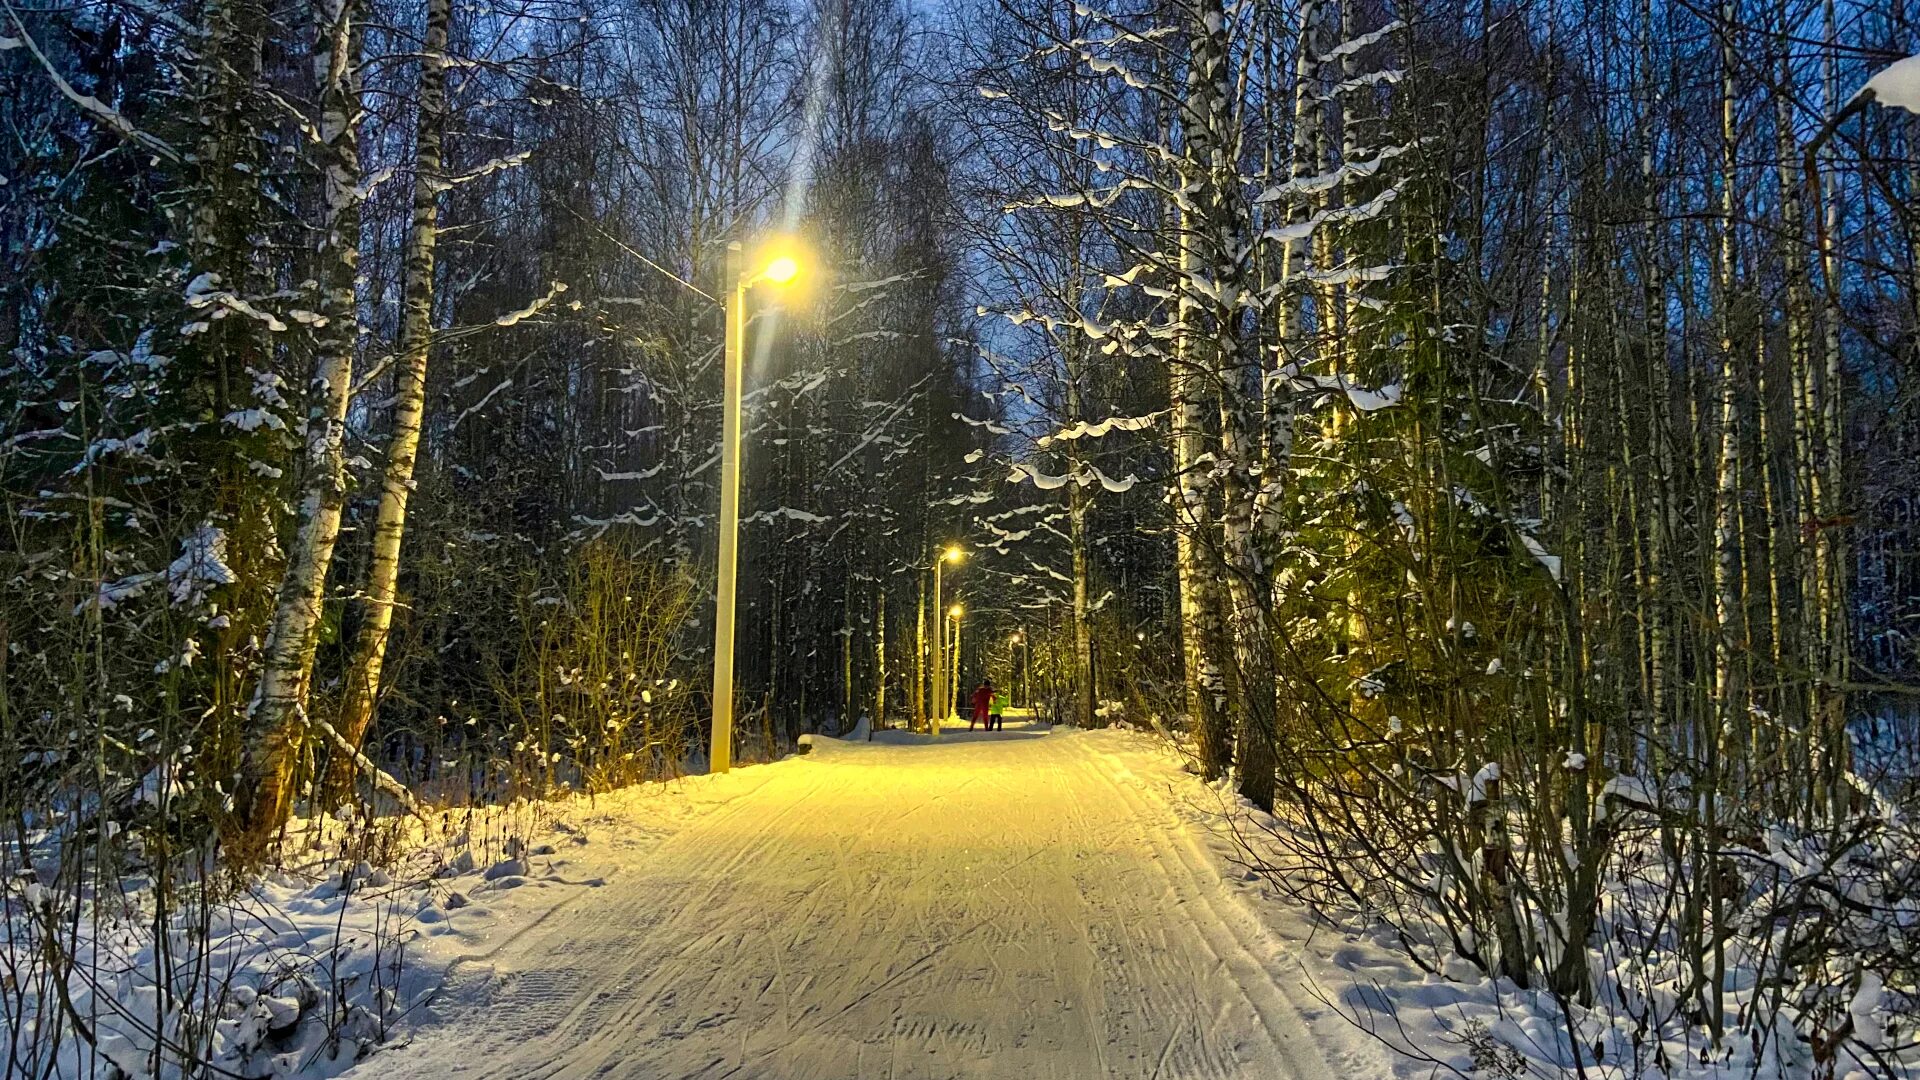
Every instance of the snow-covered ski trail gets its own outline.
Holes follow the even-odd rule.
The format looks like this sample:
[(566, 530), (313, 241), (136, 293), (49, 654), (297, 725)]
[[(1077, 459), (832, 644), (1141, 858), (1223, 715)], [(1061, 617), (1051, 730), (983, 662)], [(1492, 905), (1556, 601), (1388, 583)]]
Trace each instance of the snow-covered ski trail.
[(379, 1053), (350, 1075), (387, 1078), (737, 1077), (1298, 1078), (1383, 1074), (1309, 1032), (1320, 1006), (1273, 957), (1273, 943), (1225, 875), (1232, 870), (1175, 810), (1169, 794), (1133, 775), (1100, 738), (1032, 729), (970, 735), (960, 731), (931, 744), (829, 744), (805, 758), (716, 778), (720, 805), (690, 817), (663, 840), (635, 840), (620, 849), (621, 811), (611, 810), (602, 830), (617, 840), (601, 886), (568, 893), (558, 908), (476, 947), (453, 975), (408, 1045)]

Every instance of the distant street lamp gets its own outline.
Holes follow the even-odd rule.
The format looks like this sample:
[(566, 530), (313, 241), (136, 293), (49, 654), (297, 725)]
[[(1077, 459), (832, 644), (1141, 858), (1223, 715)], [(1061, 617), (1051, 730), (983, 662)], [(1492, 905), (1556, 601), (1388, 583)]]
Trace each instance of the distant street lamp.
[[(952, 624), (952, 681), (951, 686), (955, 691), (960, 687), (961, 661), (961, 622), (964, 612), (963, 606), (956, 603), (947, 612)], [(948, 708), (952, 709), (952, 690), (949, 694)]]
[(1017, 669), (1021, 675), (1020, 686), (1022, 692), (1021, 697), (1025, 707), (1030, 708), (1032, 704), (1031, 691), (1031, 644), (1027, 639), (1025, 630), (1021, 629), (1014, 632), (1011, 638), (1011, 645), (1021, 647), (1024, 664), (1022, 668)]
[(727, 248), (726, 279), (732, 286), (725, 308), (725, 335), (723, 365), (723, 425), (721, 449), (721, 505), (717, 531), (719, 543), (717, 584), (710, 773), (721, 773), (730, 770), (733, 724), (734, 639), (738, 561), (742, 394), (747, 290), (762, 282), (781, 287), (791, 282), (801, 273), (797, 256), (775, 245), (760, 253), (757, 270), (746, 271), (743, 249), (737, 241)]
[[(934, 710), (930, 726), (932, 734), (938, 735), (941, 724), (952, 711), (952, 689), (946, 686), (946, 666), (944, 646), (946, 624), (938, 623), (935, 628), (932, 663), (933, 673), (933, 696)], [(943, 549), (933, 562), (933, 610), (938, 613), (942, 607), (942, 570), (945, 563), (958, 563), (966, 556), (964, 551), (958, 544), (950, 544)]]

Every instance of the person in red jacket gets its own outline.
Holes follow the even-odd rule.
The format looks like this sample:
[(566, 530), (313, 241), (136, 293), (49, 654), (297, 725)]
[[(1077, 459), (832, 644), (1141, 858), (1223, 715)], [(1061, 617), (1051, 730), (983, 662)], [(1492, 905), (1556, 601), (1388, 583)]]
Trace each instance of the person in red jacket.
[(989, 712), (993, 696), (993, 687), (991, 681), (987, 679), (972, 694), (972, 712), (969, 718), (969, 731), (973, 730), (976, 724), (989, 725)]

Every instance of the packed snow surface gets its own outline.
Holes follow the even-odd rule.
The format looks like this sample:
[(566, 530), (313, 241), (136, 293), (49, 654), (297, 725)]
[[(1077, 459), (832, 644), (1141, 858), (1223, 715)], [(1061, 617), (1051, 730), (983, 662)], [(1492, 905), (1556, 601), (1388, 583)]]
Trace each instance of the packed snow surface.
[(868, 743), (816, 738), (807, 757), (616, 794), (579, 822), (591, 842), (574, 847), (571, 890), (513, 890), (491, 901), (485, 888), (420, 943), (427, 966), (446, 965), (447, 981), (404, 1046), (380, 1050), (348, 1075), (358, 1078), (689, 1077), (1222, 1077), (1302, 1078), (1390, 1076), (1397, 1070), (1386, 1050), (1328, 1009), (1298, 962), (1302, 946), (1262, 924), (1260, 892), (1190, 800), (1213, 795), (1148, 738), (1120, 731), (1072, 732), (1020, 726), (993, 735), (952, 730), (937, 740), (882, 730)]

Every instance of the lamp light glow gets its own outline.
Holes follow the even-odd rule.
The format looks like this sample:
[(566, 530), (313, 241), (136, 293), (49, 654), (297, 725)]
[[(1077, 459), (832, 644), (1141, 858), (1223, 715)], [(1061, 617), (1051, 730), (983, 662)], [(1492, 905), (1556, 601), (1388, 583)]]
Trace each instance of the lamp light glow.
[(800, 268), (796, 259), (790, 256), (782, 255), (771, 260), (761, 272), (760, 278), (778, 284), (786, 284), (798, 276)]

